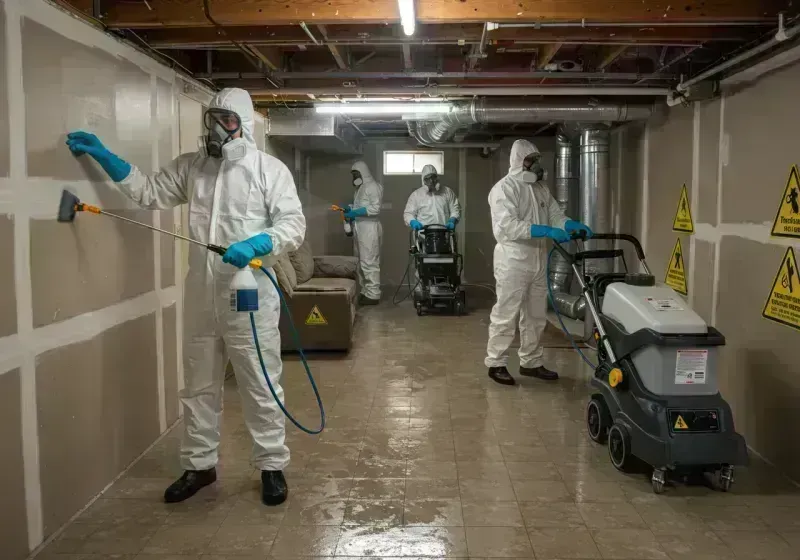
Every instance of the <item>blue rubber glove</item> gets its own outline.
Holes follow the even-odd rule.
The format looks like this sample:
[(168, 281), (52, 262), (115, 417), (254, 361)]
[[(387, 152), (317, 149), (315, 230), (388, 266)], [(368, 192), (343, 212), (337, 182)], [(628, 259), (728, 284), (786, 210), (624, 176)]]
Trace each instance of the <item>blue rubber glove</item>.
[(551, 226), (533, 224), (531, 227), (531, 238), (540, 238), (547, 237), (557, 242), (562, 243), (567, 242), (571, 239), (568, 233), (562, 229), (550, 227)]
[(424, 226), (423, 225), (422, 223), (416, 220), (411, 220), (410, 222), (410, 226), (412, 230), (417, 231), (422, 230)]
[(456, 226), (458, 220), (455, 218), (450, 218), (446, 224), (448, 229), (452, 231), (455, 230)]
[(363, 207), (359, 208), (353, 208), (346, 212), (345, 211), (344, 217), (351, 220), (356, 218), (361, 217), (367, 216), (367, 209)]
[(239, 268), (245, 268), (254, 258), (267, 255), (272, 252), (273, 248), (272, 240), (268, 234), (264, 233), (252, 237), (244, 241), (235, 243), (229, 247), (223, 256), (222, 261), (228, 264), (231, 264)]
[(581, 231), (585, 232), (586, 238), (591, 238), (593, 235), (593, 233), (589, 227), (582, 223), (574, 220), (567, 220), (564, 227), (565, 231), (570, 234)]
[(93, 134), (81, 131), (68, 133), (66, 143), (72, 153), (77, 156), (88, 154), (96, 160), (113, 181), (118, 182), (123, 180), (131, 173), (131, 165), (108, 150), (97, 137)]

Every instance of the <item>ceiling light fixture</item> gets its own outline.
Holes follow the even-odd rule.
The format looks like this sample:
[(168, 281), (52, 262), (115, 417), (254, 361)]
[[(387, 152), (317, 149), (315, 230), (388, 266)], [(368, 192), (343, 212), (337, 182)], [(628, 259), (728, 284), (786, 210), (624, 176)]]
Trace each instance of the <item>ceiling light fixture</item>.
[(447, 103), (387, 103), (383, 104), (371, 103), (358, 104), (356, 103), (334, 103), (330, 104), (319, 104), (315, 105), (315, 112), (319, 114), (379, 115), (399, 115), (397, 116), (428, 114), (442, 114), (451, 112), (451, 104)]
[(412, 36), (415, 31), (415, 11), (414, 0), (398, 0), (398, 5), (401, 23), (404, 32), (406, 36)]

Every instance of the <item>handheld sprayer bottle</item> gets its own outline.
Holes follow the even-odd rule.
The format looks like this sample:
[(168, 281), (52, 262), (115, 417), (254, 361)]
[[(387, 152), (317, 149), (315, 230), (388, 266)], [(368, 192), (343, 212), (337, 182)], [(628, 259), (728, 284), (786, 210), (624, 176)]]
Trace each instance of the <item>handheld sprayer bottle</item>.
[(258, 284), (250, 266), (238, 270), (234, 276), (230, 285), (230, 307), (233, 312), (251, 312), (258, 311)]

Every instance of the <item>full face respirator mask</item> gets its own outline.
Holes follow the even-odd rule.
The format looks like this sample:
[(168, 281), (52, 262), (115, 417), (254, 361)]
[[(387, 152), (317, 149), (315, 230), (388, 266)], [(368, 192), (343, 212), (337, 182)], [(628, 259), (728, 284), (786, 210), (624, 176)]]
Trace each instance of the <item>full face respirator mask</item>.
[(535, 182), (546, 180), (547, 176), (547, 173), (542, 166), (540, 160), (540, 154), (533, 153), (526, 157), (523, 162), (523, 174), (522, 179), (527, 183), (537, 183)]
[(208, 132), (205, 138), (205, 149), (208, 156), (218, 158), (223, 157), (223, 146), (234, 140), (234, 137), (242, 130), (241, 120), (238, 114), (232, 111), (221, 109), (208, 109), (204, 116), (204, 125)]
[(354, 187), (357, 188), (363, 185), (363, 179), (360, 172), (356, 170), (351, 171), (353, 179), (352, 183)]
[(428, 188), (428, 192), (432, 194), (438, 192), (440, 183), (439, 182), (438, 175), (434, 173), (428, 175), (423, 178), (423, 184)]

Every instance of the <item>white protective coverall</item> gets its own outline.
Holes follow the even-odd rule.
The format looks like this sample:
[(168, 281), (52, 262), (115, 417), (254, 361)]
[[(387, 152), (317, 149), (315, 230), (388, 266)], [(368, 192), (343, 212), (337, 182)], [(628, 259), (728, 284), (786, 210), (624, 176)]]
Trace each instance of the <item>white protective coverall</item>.
[(440, 185), (435, 193), (431, 193), (424, 183), (424, 177), (437, 172), (434, 166), (429, 164), (424, 166), (421, 175), (422, 187), (412, 192), (408, 199), (403, 216), (405, 224), (410, 227), (411, 220), (417, 220), (424, 226), (435, 224), (444, 225), (452, 218), (460, 220), (461, 214), (459, 202), (454, 192), (448, 187)]
[[(128, 176), (118, 184), (123, 192), (142, 207), (150, 209), (166, 209), (189, 203), (189, 235), (201, 242), (227, 246), (265, 232), (272, 239), (273, 251), (263, 260), (268, 268), (280, 254), (297, 249), (303, 242), (306, 225), (291, 173), (279, 160), (258, 150), (254, 140), (254, 112), (251, 98), (244, 89), (223, 89), (212, 100), (211, 107), (235, 111), (241, 119), (242, 137), (223, 145), (223, 158), (207, 157), (199, 152), (183, 154), (156, 173), (147, 175), (134, 166)], [(228, 356), (234, 369), (241, 396), (245, 422), (254, 442), (253, 463), (259, 470), (283, 470), (289, 462), (289, 451), (285, 444), (285, 418), (267, 388), (253, 341), (248, 313), (230, 311), (229, 286), (237, 268), (223, 263), (220, 256), (192, 243), (189, 256), (190, 269), (185, 281), (184, 308), (184, 354), (185, 386), (180, 395), (184, 410), (185, 430), (181, 448), (181, 465), (186, 470), (206, 470), (215, 466), (218, 459), (223, 383)], [(259, 287), (259, 310), (255, 315), (261, 349), (271, 382), (282, 400), (279, 322), (280, 308), (279, 296), (267, 277), (259, 271), (254, 271)]]
[(522, 180), (524, 157), (539, 151), (528, 140), (518, 140), (512, 145), (509, 173), (492, 188), (488, 197), (491, 213), (493, 234), (497, 242), (494, 252), (494, 272), (496, 283), (497, 299), (490, 316), (489, 338), (485, 363), (487, 367), (507, 367), (508, 351), (518, 323), (521, 342), (519, 352), (520, 365), (529, 368), (542, 367), (543, 351), (539, 342), (546, 323), (546, 311), (547, 291), (546, 278), (547, 238), (531, 238), (531, 225), (536, 224), (562, 228), (568, 220), (546, 186), (540, 181), (530, 185)]
[(381, 296), (380, 273), (380, 255), (382, 239), (382, 226), (378, 218), (381, 209), (383, 197), (383, 187), (373, 177), (366, 163), (359, 161), (353, 164), (351, 169), (360, 172), (363, 182), (356, 190), (353, 206), (354, 209), (364, 207), (367, 211), (367, 216), (357, 218), (354, 222), (355, 230), (355, 250), (358, 261), (359, 280), (361, 287), (361, 295), (370, 299), (379, 300)]

